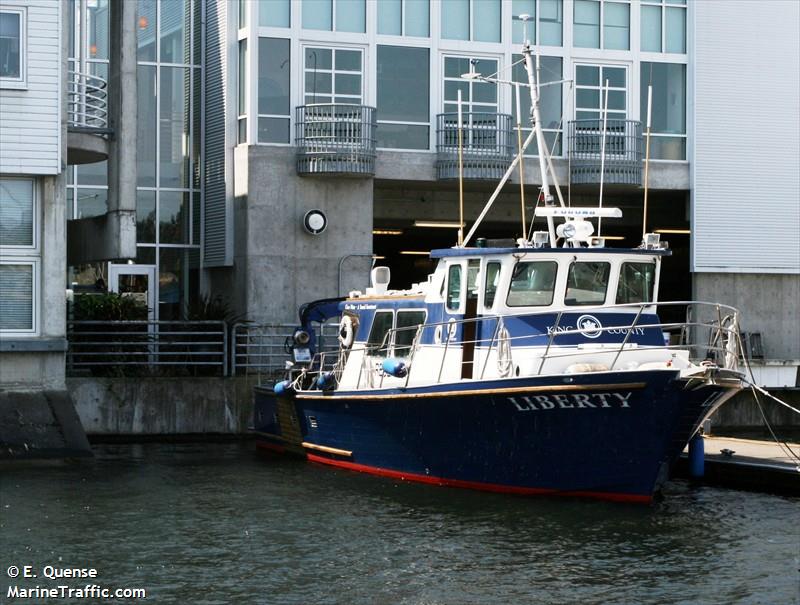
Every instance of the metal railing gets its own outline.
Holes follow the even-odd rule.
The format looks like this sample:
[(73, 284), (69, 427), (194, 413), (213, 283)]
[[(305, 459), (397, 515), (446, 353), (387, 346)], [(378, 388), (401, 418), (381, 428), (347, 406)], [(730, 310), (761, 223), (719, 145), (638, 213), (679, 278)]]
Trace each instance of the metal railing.
[(374, 107), (345, 104), (315, 104), (296, 107), (296, 133), (295, 142), (297, 149), (296, 167), (298, 174), (334, 174), (354, 176), (371, 176), (375, 174), (376, 140), (376, 112)]
[[(247, 323), (234, 323), (231, 335), (232, 341), (231, 374), (273, 374), (285, 372), (286, 362), (291, 360), (291, 355), (287, 348), (287, 341), (297, 327), (296, 324), (275, 323), (271, 324)], [(338, 351), (338, 324), (322, 324), (317, 330), (317, 351), (322, 352)]]
[[(440, 322), (389, 330), (380, 345), (362, 345), (351, 348), (348, 354), (364, 352), (355, 388), (381, 388), (386, 375), (373, 362), (375, 356), (382, 358), (398, 355), (394, 344), (400, 331), (415, 330), (411, 347), (405, 347), (401, 357), (407, 360), (408, 371), (404, 378), (406, 387), (414, 374), (414, 360), (420, 349), (423, 331), (434, 330), (438, 335), (442, 351), (438, 369), (433, 367), (435, 377), (431, 383), (452, 382), (454, 378), (444, 373), (448, 349), (470, 344), (483, 348), (482, 359), (475, 357), (472, 378), (484, 379), (488, 374), (490, 354), (494, 352), (497, 374), (490, 371), (488, 377), (508, 377), (513, 375), (512, 368), (522, 360), (514, 357), (515, 347), (525, 347), (527, 356), (534, 364), (533, 372), (524, 375), (541, 375), (546, 373), (546, 362), (560, 360), (580, 362), (582, 358), (600, 357), (608, 361), (603, 371), (618, 371), (624, 353), (648, 351), (688, 351), (688, 361), (699, 366), (714, 367), (737, 372), (743, 350), (739, 330), (739, 313), (735, 308), (714, 303), (688, 301), (659, 303), (635, 303), (601, 307), (583, 307), (567, 310), (520, 314), (512, 316), (485, 316), (471, 319)], [(598, 314), (625, 311), (633, 318), (630, 322), (609, 326), (565, 326), (561, 324), (566, 314)], [(508, 334), (504, 324), (511, 317), (518, 318), (555, 314), (555, 321), (547, 332), (514, 336)], [(592, 340), (585, 343), (598, 342), (602, 335), (625, 335), (620, 342), (599, 342), (599, 349), (589, 349), (574, 343), (564, 344), (565, 337), (584, 336), (591, 330)], [(642, 334), (646, 330), (655, 330), (669, 338), (669, 342), (656, 345), (638, 345), (630, 340), (632, 333)], [(685, 314), (685, 320), (651, 323), (642, 320), (643, 315), (655, 314), (657, 307)], [(469, 323), (491, 326), (481, 338), (466, 341), (456, 338), (460, 328)], [(314, 377), (324, 370), (325, 355), (319, 354), (310, 367), (316, 369), (297, 376), (298, 384), (313, 384)], [(425, 371), (430, 375), (431, 369), (428, 358)], [(341, 376), (342, 368), (338, 368), (337, 378)]]
[[(462, 121), (461, 125), (463, 178), (473, 180), (495, 180), (501, 178), (513, 159), (517, 142), (512, 130), (512, 116), (508, 114), (481, 112), (462, 112)], [(441, 180), (457, 179), (459, 175), (459, 126), (457, 113), (437, 114), (437, 178)]]
[(67, 329), (68, 346), (67, 359), (67, 372), (71, 375), (86, 374), (104, 376), (141, 375), (165, 373), (171, 375), (227, 375), (228, 343), (228, 325), (223, 321), (95, 321), (73, 320), (68, 322)]
[(70, 70), (68, 75), (67, 90), (68, 125), (69, 130), (78, 132), (82, 131), (100, 134), (106, 134), (110, 132), (108, 125), (108, 96), (106, 80), (97, 76)]
[(570, 173), (571, 184), (596, 184), (600, 182), (601, 172), (601, 164), (604, 164), (604, 183), (615, 184), (642, 185), (642, 158), (643, 142), (641, 121), (613, 119), (607, 120), (605, 132), (605, 158), (600, 157), (603, 138), (603, 120), (599, 119), (569, 121), (568, 129)]

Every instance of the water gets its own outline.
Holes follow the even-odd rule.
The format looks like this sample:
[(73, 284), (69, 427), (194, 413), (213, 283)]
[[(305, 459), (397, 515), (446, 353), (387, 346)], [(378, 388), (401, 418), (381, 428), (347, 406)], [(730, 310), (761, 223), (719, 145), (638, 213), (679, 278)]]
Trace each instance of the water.
[[(97, 580), (32, 580), (16, 582), (19, 586), (98, 585), (111, 588), (145, 587), (148, 602), (210, 604), (496, 604), (500, 603), (707, 604), (738, 603), (791, 604), (800, 602), (800, 500), (671, 482), (664, 501), (651, 507), (586, 501), (514, 497), (403, 483), (255, 453), (253, 444), (161, 444), (96, 446), (94, 459), (75, 463), (7, 465), (0, 467), (0, 602), (42, 602), (6, 599), (8, 565), (95, 567)], [(45, 602), (91, 602), (66, 599)]]

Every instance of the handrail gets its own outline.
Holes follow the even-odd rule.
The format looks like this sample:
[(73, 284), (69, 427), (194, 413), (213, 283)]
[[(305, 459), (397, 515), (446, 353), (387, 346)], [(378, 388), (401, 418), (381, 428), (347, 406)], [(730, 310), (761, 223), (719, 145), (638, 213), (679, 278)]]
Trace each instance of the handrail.
[(70, 70), (68, 75), (67, 90), (68, 126), (70, 130), (82, 130), (104, 134), (110, 132), (108, 126), (108, 96), (106, 80), (98, 76)]
[[(618, 325), (603, 326), (597, 329), (600, 333), (625, 331), (625, 337), (621, 342), (601, 343), (598, 352), (615, 356), (609, 368), (613, 370), (623, 351), (628, 350), (630, 337), (637, 328), (664, 332), (679, 329), (683, 335), (697, 328), (708, 330), (711, 337), (706, 344), (698, 337), (696, 342), (688, 342), (688, 338), (682, 336), (677, 344), (642, 345), (641, 350), (689, 350), (689, 361), (706, 364), (710, 361), (717, 367), (737, 371), (738, 359), (744, 353), (736, 344), (738, 329), (738, 311), (730, 306), (698, 301), (670, 301), (663, 302), (627, 303), (618, 305), (574, 308), (575, 313), (618, 311), (622, 309), (636, 310), (632, 321)], [(556, 314), (555, 310), (554, 311), (523, 312), (512, 315), (490, 315), (467, 319), (450, 318), (443, 321), (387, 330), (379, 347), (365, 343), (350, 347), (348, 354), (359, 352), (364, 354), (361, 360), (356, 389), (360, 389), (364, 372), (382, 371), (369, 366), (376, 350), (385, 350), (388, 357), (392, 350), (387, 343), (395, 342), (398, 331), (417, 329), (404, 383), (407, 387), (414, 369), (413, 357), (423, 330), (436, 330), (441, 326), (443, 345), (440, 366), (434, 383), (441, 383), (450, 343), (452, 327), (472, 322), (496, 321), (495, 330), (486, 349), (482, 376), (483, 378), (490, 353), (498, 346), (498, 331), (502, 322), (510, 317), (525, 317)], [(557, 312), (555, 325), (551, 326), (550, 333), (527, 334), (510, 337), (508, 343), (548, 338), (540, 347), (532, 346), (533, 351), (543, 349), (536, 375), (542, 375), (546, 361), (587, 355), (586, 349), (577, 345), (558, 345), (554, 339), (566, 336), (585, 334), (581, 327), (559, 329), (564, 315), (570, 311), (562, 309)], [(718, 320), (704, 321), (676, 321), (640, 324), (641, 316), (648, 311), (655, 311), (657, 307), (679, 307), (689, 305), (715, 312), (720, 308), (729, 311), (721, 324)], [(486, 337), (454, 343), (460, 345), (486, 343)], [(701, 354), (692, 354), (694, 349), (699, 349)], [(381, 374), (380, 385), (385, 377)]]

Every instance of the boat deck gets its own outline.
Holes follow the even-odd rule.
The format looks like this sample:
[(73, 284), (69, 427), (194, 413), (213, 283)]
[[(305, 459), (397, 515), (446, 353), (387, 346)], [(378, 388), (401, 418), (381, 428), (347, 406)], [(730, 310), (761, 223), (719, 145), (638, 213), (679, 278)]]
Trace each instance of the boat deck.
[[(782, 446), (773, 441), (711, 436), (704, 436), (705, 458), (705, 476), (698, 481), (717, 485), (800, 496), (800, 461), (792, 457), (787, 448), (800, 457), (800, 444), (791, 442)], [(684, 477), (688, 476), (687, 447), (676, 468), (676, 475)]]

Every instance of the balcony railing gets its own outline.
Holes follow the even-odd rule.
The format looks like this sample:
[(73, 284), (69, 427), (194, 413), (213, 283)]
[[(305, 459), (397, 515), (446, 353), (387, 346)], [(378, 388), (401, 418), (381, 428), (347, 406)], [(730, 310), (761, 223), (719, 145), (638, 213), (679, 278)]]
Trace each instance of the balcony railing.
[(641, 121), (611, 119), (607, 120), (605, 132), (605, 158), (600, 157), (603, 138), (603, 121), (597, 118), (589, 120), (577, 120), (569, 122), (569, 144), (570, 178), (572, 184), (596, 184), (600, 182), (601, 164), (604, 164), (604, 183), (609, 184), (642, 185), (642, 156), (643, 142)]
[(68, 127), (70, 131), (103, 134), (109, 133), (108, 122), (108, 99), (107, 82), (100, 77), (70, 70), (67, 89)]
[[(462, 112), (462, 144), (463, 179), (472, 180), (496, 180), (501, 178), (513, 159), (517, 142), (512, 131), (512, 116), (508, 114), (477, 112)], [(437, 178), (441, 180), (457, 179), (459, 175), (459, 133), (457, 113), (437, 114)]]
[(322, 174), (352, 176), (371, 176), (375, 174), (376, 120), (375, 108), (366, 106), (342, 104), (315, 104), (296, 107), (296, 123), (297, 173), (303, 175)]

